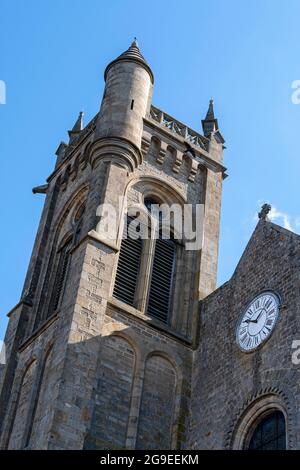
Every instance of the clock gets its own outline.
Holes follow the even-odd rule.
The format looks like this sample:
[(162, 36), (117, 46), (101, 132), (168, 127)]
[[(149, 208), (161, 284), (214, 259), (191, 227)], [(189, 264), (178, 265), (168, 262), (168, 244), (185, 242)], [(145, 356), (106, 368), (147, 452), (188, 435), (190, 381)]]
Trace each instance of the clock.
[(244, 352), (250, 352), (254, 350), (267, 340), (273, 331), (278, 319), (280, 302), (279, 298), (273, 291), (264, 291), (255, 297), (248, 306), (242, 315), (237, 327), (236, 336), (238, 345)]

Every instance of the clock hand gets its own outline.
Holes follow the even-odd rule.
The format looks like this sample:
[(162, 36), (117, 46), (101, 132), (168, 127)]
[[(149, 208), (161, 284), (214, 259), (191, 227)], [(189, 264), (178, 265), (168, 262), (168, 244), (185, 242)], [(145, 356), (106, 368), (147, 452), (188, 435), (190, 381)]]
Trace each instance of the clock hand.
[(244, 323), (258, 323), (258, 321), (262, 314), (265, 309), (266, 308), (262, 308), (261, 310), (255, 319), (252, 319), (252, 317), (249, 319), (244, 320)]
[(262, 313), (265, 309), (263, 308), (259, 313), (257, 317), (253, 320), (254, 319), (245, 320), (245, 322), (250, 323), (250, 322), (253, 323), (257, 323), (259, 319), (262, 314)]
[(257, 323), (262, 314), (265, 309), (263, 308), (260, 312), (255, 321), (255, 323)]

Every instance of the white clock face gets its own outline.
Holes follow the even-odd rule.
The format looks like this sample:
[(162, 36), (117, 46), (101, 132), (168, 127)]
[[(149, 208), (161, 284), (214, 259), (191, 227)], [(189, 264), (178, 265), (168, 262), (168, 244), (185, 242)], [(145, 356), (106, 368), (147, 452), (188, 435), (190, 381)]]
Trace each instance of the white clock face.
[(272, 332), (275, 326), (279, 313), (279, 299), (276, 294), (270, 291), (266, 291), (256, 297), (247, 308), (240, 321), (237, 328), (237, 343), (242, 350), (248, 352), (254, 350), (264, 342), (265, 342)]

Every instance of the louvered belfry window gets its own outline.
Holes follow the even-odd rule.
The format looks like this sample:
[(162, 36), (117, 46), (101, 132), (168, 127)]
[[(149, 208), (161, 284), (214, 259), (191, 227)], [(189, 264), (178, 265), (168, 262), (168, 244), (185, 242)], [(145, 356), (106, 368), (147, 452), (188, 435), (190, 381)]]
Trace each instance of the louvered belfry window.
[(142, 251), (142, 238), (135, 239), (133, 235), (134, 230), (129, 224), (134, 220), (127, 215), (123, 237), (121, 244), (113, 294), (115, 298), (119, 299), (129, 305), (134, 306), (135, 300), (135, 295), (137, 287)]
[(165, 323), (168, 323), (169, 319), (170, 301), (172, 288), (175, 258), (176, 248), (173, 240), (158, 238), (155, 243), (155, 247), (153, 263), (147, 312), (151, 316), (156, 318)]
[(49, 306), (48, 315), (49, 316), (57, 310), (62, 294), (65, 283), (68, 266), (69, 265), (70, 251), (72, 247), (72, 239), (70, 239), (63, 247), (58, 254), (59, 258), (55, 277), (54, 284)]
[[(141, 225), (141, 238), (135, 239), (131, 238), (131, 230), (136, 234), (136, 230), (132, 224), (133, 219), (127, 216), (119, 256), (114, 288), (113, 296), (129, 305), (146, 310), (147, 315), (155, 318), (165, 323), (169, 323), (170, 317), (171, 297), (175, 270), (176, 248), (176, 242), (172, 239), (163, 239), (161, 230), (157, 239), (147, 238), (143, 241), (144, 230), (148, 231), (148, 236), (152, 233), (148, 225)], [(150, 213), (151, 210), (152, 200), (146, 200), (145, 205)], [(147, 275), (147, 272), (152, 272), (149, 280)], [(143, 258), (141, 271), (141, 261)], [(160, 219), (158, 223), (160, 226)]]

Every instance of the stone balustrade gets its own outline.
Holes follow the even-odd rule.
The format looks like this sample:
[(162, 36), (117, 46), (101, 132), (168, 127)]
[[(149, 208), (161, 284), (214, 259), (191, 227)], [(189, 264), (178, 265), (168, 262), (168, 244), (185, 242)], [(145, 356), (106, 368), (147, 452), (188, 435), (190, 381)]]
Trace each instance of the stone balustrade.
[(150, 118), (157, 122), (176, 134), (182, 137), (187, 141), (192, 144), (208, 152), (209, 141), (207, 138), (196, 132), (172, 117), (155, 107), (151, 105), (150, 114)]

